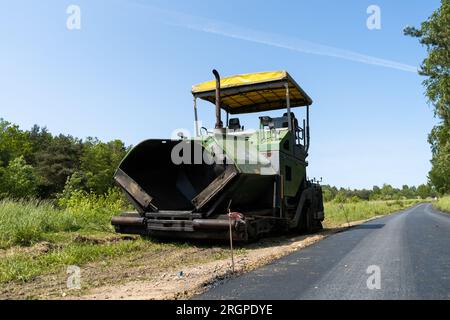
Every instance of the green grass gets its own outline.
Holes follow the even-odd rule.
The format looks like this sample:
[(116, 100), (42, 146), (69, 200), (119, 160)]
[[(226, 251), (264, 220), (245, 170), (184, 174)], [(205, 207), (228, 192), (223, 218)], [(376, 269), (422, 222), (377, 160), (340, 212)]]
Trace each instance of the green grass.
[(82, 228), (82, 222), (80, 218), (65, 211), (55, 209), (49, 202), (27, 201), (0, 200), (0, 248), (7, 248), (16, 245), (28, 246), (45, 239), (44, 235), (47, 233), (65, 231), (74, 231)]
[(208, 250), (203, 253), (203, 248), (193, 256), (188, 253), (199, 249), (193, 245), (182, 242), (166, 243), (135, 237), (131, 238), (116, 234), (110, 224), (111, 217), (119, 213), (123, 208), (120, 198), (114, 199), (115, 195), (99, 196), (91, 194), (84, 194), (66, 200), (64, 209), (55, 207), (51, 202), (41, 202), (34, 200), (21, 201), (9, 200), (0, 200), (0, 283), (6, 283), (14, 281), (25, 282), (33, 279), (37, 276), (53, 273), (64, 273), (68, 265), (76, 265), (81, 267), (87, 263), (112, 262), (126, 259), (146, 254), (155, 255), (165, 252), (179, 257), (177, 262), (161, 260), (154, 263), (163, 265), (163, 270), (179, 263), (194, 262), (199, 259), (206, 261), (222, 259), (228, 254), (226, 247), (218, 250)]
[(434, 204), (434, 205), (438, 210), (450, 213), (450, 196), (446, 196), (439, 198)]
[(47, 201), (27, 200), (0, 200), (0, 248), (7, 248), (15, 245), (28, 246), (44, 240), (48, 240), (46, 235), (58, 232), (88, 231), (93, 232), (99, 231), (104, 232), (112, 232), (113, 229), (110, 223), (111, 217), (121, 212), (126, 206), (121, 195), (116, 190), (112, 190), (107, 194), (102, 196), (98, 196), (94, 194), (76, 192), (72, 195), (63, 201), (60, 200), (60, 205), (63, 205), (63, 209), (56, 208), (52, 203)]
[(47, 234), (59, 232), (70, 232), (83, 230), (94, 231), (112, 231), (110, 224), (110, 219), (112, 215), (118, 213), (99, 210), (73, 211), (70, 209), (58, 209), (48, 202), (0, 200), (0, 248), (7, 248), (15, 245), (28, 246), (44, 240), (48, 240)]
[(369, 219), (379, 215), (384, 215), (401, 210), (421, 202), (421, 200), (417, 200), (403, 200), (381, 201), (363, 201), (352, 203), (347, 203), (341, 204), (333, 202), (325, 203), (325, 218), (324, 225), (327, 227), (333, 227), (341, 225), (345, 223), (350, 222)]
[(124, 241), (113, 243), (100, 244), (78, 243), (70, 243), (63, 247), (51, 250), (46, 254), (42, 254), (33, 256), (28, 253), (19, 253), (0, 258), (0, 283), (8, 282), (13, 280), (26, 281), (38, 275), (50, 272), (54, 272), (61, 268), (61, 270), (69, 265), (82, 265), (86, 263), (102, 260), (132, 253), (149, 247), (151, 244), (143, 240), (136, 240), (132, 241)]
[[(111, 217), (119, 213), (124, 206), (121, 198), (113, 191), (104, 196), (97, 196), (93, 194), (81, 194), (65, 199), (64, 208), (58, 208), (52, 203), (48, 201), (26, 200), (0, 200), (0, 254), (0, 283), (15, 280), (25, 281), (37, 275), (43, 274), (71, 264), (79, 265), (123, 255), (148, 248), (156, 244), (142, 239), (123, 241), (115, 234), (110, 222)], [(34, 245), (40, 243), (46, 247), (44, 251)], [(109, 242), (110, 237), (116, 238)]]

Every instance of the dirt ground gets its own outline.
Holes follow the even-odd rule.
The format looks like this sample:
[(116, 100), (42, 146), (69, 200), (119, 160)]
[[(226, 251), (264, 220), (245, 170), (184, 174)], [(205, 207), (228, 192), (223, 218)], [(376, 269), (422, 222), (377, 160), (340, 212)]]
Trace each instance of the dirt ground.
[[(175, 274), (162, 272), (153, 279), (146, 281), (134, 281), (118, 285), (112, 285), (96, 288), (81, 297), (83, 299), (180, 299), (187, 298), (200, 292), (216, 282), (224, 279), (233, 275), (231, 271), (231, 260), (229, 258), (210, 262), (205, 264), (186, 268)], [(235, 275), (257, 268), (291, 252), (305, 247), (324, 238), (330, 231), (315, 235), (280, 239), (270, 239), (254, 247), (248, 249), (245, 253), (240, 255), (235, 258)]]
[(237, 248), (235, 259), (235, 273), (231, 273), (231, 260), (226, 245), (212, 247), (207, 245), (187, 247), (182, 250), (175, 248), (158, 252), (144, 252), (130, 257), (93, 263), (82, 266), (81, 277), (82, 288), (69, 290), (66, 285), (67, 277), (64, 269), (49, 275), (39, 276), (31, 281), (23, 283), (6, 283), (0, 289), (0, 297), (7, 299), (98, 299), (102, 300), (131, 299), (186, 299), (205, 290), (223, 280), (255, 269), (292, 252), (306, 247), (330, 235), (344, 230), (348, 227), (364, 222), (358, 221), (335, 228), (327, 229), (317, 234), (298, 236), (285, 236), (263, 239), (255, 243), (245, 245)]

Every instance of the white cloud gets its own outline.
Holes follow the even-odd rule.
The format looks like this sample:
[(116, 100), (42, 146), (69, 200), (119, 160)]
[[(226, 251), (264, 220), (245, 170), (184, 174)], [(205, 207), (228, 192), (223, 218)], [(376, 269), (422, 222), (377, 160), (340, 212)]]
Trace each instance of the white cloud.
[(265, 45), (294, 51), (309, 54), (331, 57), (372, 65), (394, 69), (407, 72), (417, 73), (418, 67), (390, 60), (380, 58), (355, 52), (299, 39), (294, 37), (290, 37), (279, 34), (268, 33), (250, 29), (231, 24), (186, 14), (174, 11), (163, 10), (143, 3), (134, 3), (153, 12), (159, 21), (166, 24), (186, 28), (197, 31), (261, 44)]

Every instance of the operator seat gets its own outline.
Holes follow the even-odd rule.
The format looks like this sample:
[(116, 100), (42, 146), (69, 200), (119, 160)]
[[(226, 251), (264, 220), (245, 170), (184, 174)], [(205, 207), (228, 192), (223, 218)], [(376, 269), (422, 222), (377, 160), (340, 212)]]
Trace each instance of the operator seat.
[(239, 118), (230, 118), (228, 128), (231, 130), (238, 131), (242, 129)]
[[(298, 128), (298, 120), (293, 112), (290, 112), (291, 116), (292, 126), (294, 129)], [(283, 127), (288, 127), (288, 114), (287, 112), (283, 114), (283, 118), (285, 118), (285, 122), (283, 122)]]

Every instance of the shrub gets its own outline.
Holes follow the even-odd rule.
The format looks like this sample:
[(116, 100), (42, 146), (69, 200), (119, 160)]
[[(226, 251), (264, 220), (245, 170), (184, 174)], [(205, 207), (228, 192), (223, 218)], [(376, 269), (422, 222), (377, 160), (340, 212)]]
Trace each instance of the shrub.
[(27, 164), (22, 156), (21, 156), (11, 161), (6, 168), (1, 168), (0, 177), (0, 198), (20, 198), (33, 197), (36, 195), (37, 185), (38, 181), (32, 166)]
[(435, 202), (434, 206), (438, 209), (442, 211), (450, 213), (450, 194), (449, 196), (445, 196), (440, 198)]
[(58, 199), (58, 205), (63, 209), (71, 213), (76, 217), (82, 219), (82, 223), (84, 227), (94, 230), (106, 231), (113, 230), (110, 224), (110, 220), (112, 216), (127, 208), (128, 205), (121, 191), (117, 188), (110, 188), (106, 194), (102, 195), (98, 195), (92, 192), (87, 192), (83, 190), (73, 190), (72, 192), (63, 194), (63, 196)]

